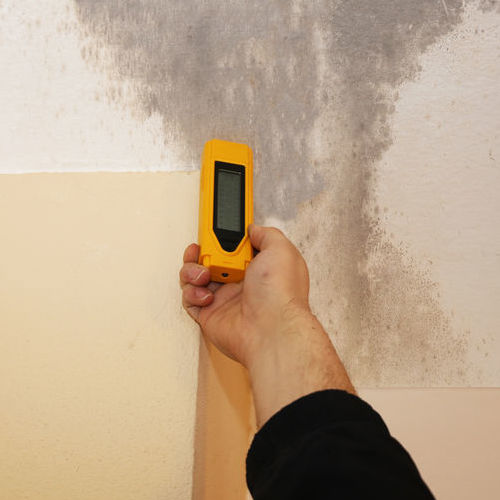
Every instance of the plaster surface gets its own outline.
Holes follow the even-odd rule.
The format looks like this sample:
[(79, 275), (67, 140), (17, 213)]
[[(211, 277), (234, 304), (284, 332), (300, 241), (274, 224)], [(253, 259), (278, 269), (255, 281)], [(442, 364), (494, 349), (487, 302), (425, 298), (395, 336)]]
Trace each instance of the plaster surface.
[[(391, 131), (386, 151), (362, 174), (370, 176), (367, 192), (361, 192), (353, 163), (343, 175), (353, 183), (348, 190), (341, 178), (331, 184), (331, 189), (302, 205), (297, 218), (282, 225), (296, 240), (312, 265), (312, 295), (318, 316), (328, 325), (333, 338), (357, 383), (366, 386), (497, 386), (500, 375), (500, 317), (496, 311), (500, 298), (500, 204), (499, 191), (500, 69), (500, 16), (484, 12), (470, 3), (462, 14), (462, 22), (419, 57), (420, 72), (398, 86), (398, 96), (388, 122)], [(329, 226), (326, 234), (318, 229)]]
[(84, 41), (80, 35), (74, 5), (71, 1), (29, 0), (13, 1), (8, 0), (0, 2), (0, 57), (2, 72), (0, 83), (0, 103), (4, 118), (0, 122), (0, 171), (5, 173), (99, 171), (124, 171), (175, 170), (175, 161), (167, 163), (166, 154), (171, 160), (174, 153), (164, 145), (164, 131), (161, 118), (154, 114), (145, 119), (139, 119), (126, 106), (131, 93), (126, 81), (121, 81), (119, 93), (120, 103), (113, 100), (111, 87), (113, 79), (89, 66), (84, 59)]

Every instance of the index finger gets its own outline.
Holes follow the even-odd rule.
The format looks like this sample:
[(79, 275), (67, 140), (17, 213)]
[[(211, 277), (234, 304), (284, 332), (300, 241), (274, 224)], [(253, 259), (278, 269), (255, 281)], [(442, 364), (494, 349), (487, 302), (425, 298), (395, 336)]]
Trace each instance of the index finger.
[(183, 262), (186, 263), (193, 263), (191, 262), (197, 263), (198, 261), (199, 254), (200, 248), (196, 243), (192, 243), (185, 249), (183, 257)]

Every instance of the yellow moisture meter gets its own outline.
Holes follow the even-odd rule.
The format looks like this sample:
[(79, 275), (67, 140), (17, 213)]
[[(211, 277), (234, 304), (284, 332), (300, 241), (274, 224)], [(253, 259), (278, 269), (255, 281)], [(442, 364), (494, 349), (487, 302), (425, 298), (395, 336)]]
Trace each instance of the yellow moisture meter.
[(244, 277), (245, 271), (253, 256), (253, 251), (248, 234), (248, 225), (253, 222), (253, 168), (252, 151), (247, 145), (214, 139), (205, 144), (202, 158), (199, 215), (199, 242), (200, 248), (199, 263), (210, 269), (211, 280), (224, 283), (241, 281)]

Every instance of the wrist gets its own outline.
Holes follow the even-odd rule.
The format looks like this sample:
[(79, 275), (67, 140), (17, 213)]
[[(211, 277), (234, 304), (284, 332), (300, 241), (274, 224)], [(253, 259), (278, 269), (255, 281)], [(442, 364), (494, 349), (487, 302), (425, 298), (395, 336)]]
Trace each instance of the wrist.
[(257, 423), (259, 427), (281, 408), (301, 397), (316, 391), (326, 389), (341, 389), (355, 394), (355, 391), (335, 350), (328, 336), (317, 319), (308, 308), (294, 308), (279, 325), (275, 325), (273, 332), (266, 332), (258, 346), (249, 358), (247, 366), (254, 395)]
[(309, 307), (309, 304), (301, 304), (291, 301), (278, 311), (273, 311), (258, 321), (252, 321), (245, 336), (249, 341), (246, 351), (244, 366), (251, 372), (253, 366), (275, 349), (278, 349), (291, 342), (295, 342), (298, 335), (312, 325), (316, 319)]

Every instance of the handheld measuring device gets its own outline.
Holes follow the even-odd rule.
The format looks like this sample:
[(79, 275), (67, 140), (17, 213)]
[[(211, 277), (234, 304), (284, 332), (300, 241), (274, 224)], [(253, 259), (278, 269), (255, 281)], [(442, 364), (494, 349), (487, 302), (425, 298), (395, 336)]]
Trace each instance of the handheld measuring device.
[(253, 256), (253, 251), (248, 234), (248, 225), (253, 222), (253, 162), (252, 151), (247, 145), (214, 139), (205, 144), (202, 158), (199, 213), (199, 242), (200, 248), (199, 263), (210, 269), (211, 280), (224, 283), (241, 281), (244, 277), (245, 271)]

